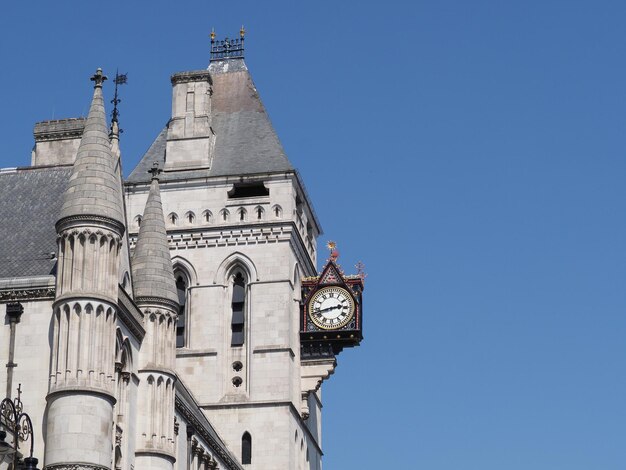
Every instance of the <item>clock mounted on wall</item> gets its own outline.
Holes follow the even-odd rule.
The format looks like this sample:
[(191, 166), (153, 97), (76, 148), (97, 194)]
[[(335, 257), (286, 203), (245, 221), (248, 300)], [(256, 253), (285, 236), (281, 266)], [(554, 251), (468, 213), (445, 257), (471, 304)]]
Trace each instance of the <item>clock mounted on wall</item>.
[(364, 276), (362, 272), (356, 275), (345, 275), (337, 263), (338, 253), (333, 242), (329, 242), (331, 254), (320, 275), (304, 279), (302, 283), (301, 326), (300, 336), (302, 346), (307, 347), (315, 345), (319, 347), (330, 346), (335, 355), (344, 348), (358, 345), (362, 339), (362, 302), (363, 280)]

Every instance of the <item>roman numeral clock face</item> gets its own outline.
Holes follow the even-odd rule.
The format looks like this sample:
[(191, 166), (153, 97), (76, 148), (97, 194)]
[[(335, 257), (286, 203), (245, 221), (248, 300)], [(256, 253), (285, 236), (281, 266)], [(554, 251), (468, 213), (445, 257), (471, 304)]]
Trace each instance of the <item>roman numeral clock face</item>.
[(353, 318), (355, 310), (354, 300), (348, 291), (340, 287), (326, 287), (317, 291), (313, 296), (309, 302), (308, 311), (310, 319), (319, 327), (323, 329), (335, 329), (343, 327)]

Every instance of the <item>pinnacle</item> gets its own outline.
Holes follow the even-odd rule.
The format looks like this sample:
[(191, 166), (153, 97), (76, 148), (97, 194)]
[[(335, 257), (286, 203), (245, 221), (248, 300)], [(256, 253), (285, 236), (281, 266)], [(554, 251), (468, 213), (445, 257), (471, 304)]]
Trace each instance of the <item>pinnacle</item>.
[(75, 216), (88, 216), (103, 217), (114, 221), (123, 226), (125, 221), (122, 204), (122, 191), (117, 162), (112, 153), (107, 126), (102, 89), (102, 83), (106, 77), (102, 76), (102, 72), (99, 68), (93, 78), (95, 84), (93, 97), (71, 176), (64, 197), (59, 220)]
[(141, 223), (132, 262), (133, 278), (135, 297), (140, 304), (142, 297), (160, 298), (178, 303), (178, 298), (170, 255), (160, 194), (158, 178), (153, 178)]

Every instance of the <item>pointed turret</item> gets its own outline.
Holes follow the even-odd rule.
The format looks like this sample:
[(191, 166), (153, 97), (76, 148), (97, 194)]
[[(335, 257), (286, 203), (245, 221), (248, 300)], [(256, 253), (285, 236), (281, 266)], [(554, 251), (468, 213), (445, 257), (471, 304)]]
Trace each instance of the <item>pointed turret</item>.
[[(85, 468), (110, 469), (111, 455), (110, 437), (113, 431), (116, 379), (115, 374), (118, 285), (122, 241), (125, 228), (120, 177), (112, 154), (105, 117), (102, 84), (105, 78), (99, 68), (92, 79), (95, 83), (95, 90), (59, 218), (56, 225), (58, 236), (58, 253), (55, 300), (53, 306), (52, 356), (47, 404), (47, 414), (45, 460), (47, 468)], [(72, 426), (67, 426), (67, 409), (73, 409)]]
[(76, 217), (93, 216), (106, 219), (123, 228), (124, 222), (123, 208), (120, 203), (122, 199), (120, 183), (116, 168), (117, 164), (116, 160), (112, 154), (107, 126), (102, 89), (102, 82), (107, 79), (102, 73), (100, 68), (92, 78), (95, 84), (93, 97), (70, 180), (64, 198), (59, 219), (59, 224), (68, 219)]
[[(137, 398), (140, 424), (137, 428), (136, 467), (147, 470), (172, 470), (175, 459), (174, 410), (174, 397), (173, 388), (176, 381), (175, 369), (176, 351), (175, 343), (177, 317), (179, 305), (166, 231), (158, 180), (159, 169), (156, 163), (151, 171), (152, 181), (140, 227), (132, 261), (133, 283), (136, 302), (143, 314), (146, 332), (138, 360), (138, 375), (142, 385), (139, 389)], [(154, 408), (154, 397), (158, 397), (158, 410)]]
[(158, 180), (159, 170), (155, 167), (152, 172), (153, 173), (151, 185), (146, 205), (142, 218), (132, 262), (132, 267), (135, 297), (138, 303), (143, 299), (161, 299), (171, 301), (178, 305), (178, 299), (166, 231)]

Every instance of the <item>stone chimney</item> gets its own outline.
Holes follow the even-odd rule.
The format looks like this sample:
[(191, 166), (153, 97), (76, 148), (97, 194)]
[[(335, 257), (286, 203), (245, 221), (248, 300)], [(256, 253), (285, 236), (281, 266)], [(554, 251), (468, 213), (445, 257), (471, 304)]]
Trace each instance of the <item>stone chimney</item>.
[(168, 126), (165, 166), (164, 171), (206, 168), (210, 167), (213, 146), (215, 138), (211, 125), (211, 79), (208, 70), (176, 73), (171, 78), (173, 88), (172, 103), (172, 116)]
[(77, 153), (81, 138), (85, 125), (85, 118), (71, 118), (69, 119), (43, 121), (35, 124), (34, 129), (35, 146), (32, 152), (31, 166), (56, 165), (68, 165), (73, 164)]

